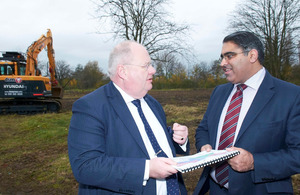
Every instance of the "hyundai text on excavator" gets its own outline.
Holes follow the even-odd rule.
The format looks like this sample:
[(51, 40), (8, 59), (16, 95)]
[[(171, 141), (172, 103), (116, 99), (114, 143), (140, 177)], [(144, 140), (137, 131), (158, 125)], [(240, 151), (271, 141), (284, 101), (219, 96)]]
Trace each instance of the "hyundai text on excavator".
[[(52, 34), (49, 28), (46, 35), (43, 35), (29, 46), (27, 50), (27, 58), (23, 53), (10, 51), (2, 52), (2, 58), (0, 54), (0, 114), (14, 113), (23, 114), (37, 113), (58, 112), (61, 108), (61, 102), (57, 99), (61, 99), (63, 95), (62, 87), (60, 87), (55, 77), (55, 64), (53, 44)], [(47, 54), (49, 62), (49, 66), (50, 78), (42, 76), (38, 67), (37, 58), (39, 54), (43, 49), (47, 49)]]

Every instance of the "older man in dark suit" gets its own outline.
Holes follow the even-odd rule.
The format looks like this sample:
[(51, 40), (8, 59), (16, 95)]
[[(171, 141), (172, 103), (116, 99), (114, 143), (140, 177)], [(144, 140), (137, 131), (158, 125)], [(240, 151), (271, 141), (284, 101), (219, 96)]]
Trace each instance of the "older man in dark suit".
[(187, 127), (175, 123), (172, 129), (167, 127), (165, 114), (161, 105), (147, 93), (152, 87), (152, 81), (155, 70), (151, 64), (150, 56), (143, 46), (133, 41), (125, 41), (116, 46), (110, 54), (109, 65), (110, 83), (81, 98), (75, 102), (72, 109), (73, 113), (69, 129), (68, 144), (70, 163), (75, 177), (79, 183), (79, 194), (163, 194), (187, 194), (182, 177), (172, 165), (176, 164), (172, 159), (177, 153), (186, 154), (189, 150)]

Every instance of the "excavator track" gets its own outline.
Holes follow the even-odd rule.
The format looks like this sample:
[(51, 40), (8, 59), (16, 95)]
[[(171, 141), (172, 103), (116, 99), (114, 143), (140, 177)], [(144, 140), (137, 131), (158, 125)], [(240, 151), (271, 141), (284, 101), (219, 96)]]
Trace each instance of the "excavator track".
[(18, 114), (25, 115), (29, 114), (46, 113), (55, 113), (59, 112), (62, 106), (60, 101), (53, 99), (0, 99), (0, 115), (3, 114)]

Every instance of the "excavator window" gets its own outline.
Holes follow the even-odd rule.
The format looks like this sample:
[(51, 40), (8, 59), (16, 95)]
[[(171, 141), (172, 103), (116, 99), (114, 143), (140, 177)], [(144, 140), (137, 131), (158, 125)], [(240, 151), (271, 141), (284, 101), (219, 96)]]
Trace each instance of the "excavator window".
[(26, 65), (22, 66), (20, 66), (19, 69), (19, 75), (25, 75), (26, 67)]
[(5, 70), (5, 66), (1, 65), (0, 68), (0, 75), (6, 75), (3, 73), (7, 72)]
[(7, 66), (7, 74), (9, 75), (13, 75), (13, 68), (12, 70), (11, 66)]
[(12, 65), (11, 65), (4, 64), (0, 65), (0, 75), (13, 75), (15, 74), (14, 70), (14, 66)]

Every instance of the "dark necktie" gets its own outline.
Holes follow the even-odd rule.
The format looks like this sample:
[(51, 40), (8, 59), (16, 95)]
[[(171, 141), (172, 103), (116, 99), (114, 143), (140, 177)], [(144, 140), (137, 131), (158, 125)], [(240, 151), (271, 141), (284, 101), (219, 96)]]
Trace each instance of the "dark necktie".
[[(138, 99), (131, 102), (137, 107), (138, 111), (139, 114), (143, 122), (145, 129), (146, 132), (154, 150), (158, 157), (166, 157), (167, 159), (167, 156), (164, 151), (163, 151), (159, 145), (155, 136), (149, 124), (146, 119), (141, 107), (140, 100)], [(177, 182), (176, 174), (174, 174), (166, 178), (167, 187), (167, 191), (168, 195), (178, 195), (179, 193), (179, 189), (178, 180)]]
[[(232, 146), (235, 135), (236, 128), (239, 116), (243, 98), (243, 90), (247, 88), (246, 84), (241, 84), (237, 86), (237, 90), (235, 94), (233, 96), (231, 100), (227, 111), (222, 129), (219, 143), (218, 150), (222, 150)], [(228, 181), (229, 169), (228, 171), (229, 166), (226, 160), (225, 162), (218, 164), (216, 168), (216, 178), (218, 182), (221, 186), (224, 186)]]

